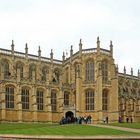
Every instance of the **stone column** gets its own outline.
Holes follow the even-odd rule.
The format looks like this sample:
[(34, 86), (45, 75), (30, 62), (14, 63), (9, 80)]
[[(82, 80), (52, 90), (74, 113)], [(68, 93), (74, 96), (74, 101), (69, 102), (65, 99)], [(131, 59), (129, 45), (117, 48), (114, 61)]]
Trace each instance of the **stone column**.
[(63, 89), (61, 87), (59, 92), (58, 99), (58, 111), (61, 117), (63, 116), (63, 110), (64, 98)]
[(34, 85), (35, 83), (35, 79), (36, 81), (35, 77), (35, 73), (36, 75), (35, 70), (33, 70), (32, 73), (32, 81)]
[[(81, 66), (82, 65), (78, 64), (76, 72), (76, 114), (77, 118), (80, 114), (78, 113), (82, 110), (80, 110), (81, 102), (80, 103), (82, 96), (81, 98), (81, 93), (82, 89), (80, 88), (82, 88), (81, 83), (82, 85), (81, 78)], [(77, 115), (78, 115), (78, 116), (77, 117)]]
[(32, 103), (33, 117), (33, 121), (36, 122), (38, 121), (37, 114), (37, 108), (36, 95), (36, 88), (35, 85), (32, 89)]
[(47, 97), (47, 101), (48, 115), (48, 122), (52, 122), (52, 114), (51, 101), (51, 88), (48, 88), (47, 91), (47, 95), (46, 99)]
[(17, 68), (17, 82), (20, 82), (20, 70), (21, 69)]
[(61, 72), (60, 77), (60, 82), (59, 80), (60, 84), (60, 85), (58, 97), (58, 112), (59, 112), (61, 117), (64, 115), (62, 114), (63, 112), (64, 96), (64, 92), (63, 94), (64, 90), (63, 92), (62, 80), (62, 76), (63, 76)]
[(21, 87), (19, 86), (17, 86), (17, 90), (18, 92), (16, 98), (17, 96), (17, 102), (18, 100), (17, 104), (18, 114), (18, 122), (22, 122), (22, 108), (21, 95)]
[(109, 106), (108, 104), (109, 108), (108, 106), (108, 111), (111, 112), (109, 118), (109, 120), (114, 121), (118, 121), (119, 116), (119, 112), (118, 107), (119, 106), (118, 99), (118, 74), (116, 73), (116, 69), (114, 64), (111, 65), (111, 70), (110, 75), (111, 73), (110, 77), (111, 75), (111, 87), (110, 91), (108, 95), (109, 96), (109, 100), (108, 100), (109, 102)]
[(4, 68), (1, 63), (1, 80), (4, 80)]
[(96, 90), (94, 94), (95, 97), (94, 101), (95, 99), (95, 111), (97, 114), (97, 121), (102, 122), (103, 118), (102, 113), (102, 74), (101, 67), (101, 63), (98, 59), (97, 64), (97, 75), (96, 86)]
[(6, 109), (5, 96), (6, 91), (5, 90), (5, 86), (3, 85), (1, 85), (1, 120), (4, 121), (6, 120)]

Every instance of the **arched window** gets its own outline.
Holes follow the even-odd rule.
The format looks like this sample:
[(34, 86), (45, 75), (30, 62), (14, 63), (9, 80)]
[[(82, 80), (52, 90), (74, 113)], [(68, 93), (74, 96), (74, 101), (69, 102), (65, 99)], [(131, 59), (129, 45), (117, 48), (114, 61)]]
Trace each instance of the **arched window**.
[(69, 105), (69, 93), (68, 92), (64, 92), (64, 105)]
[(23, 88), (21, 92), (21, 96), (22, 108), (24, 110), (29, 110), (29, 89)]
[(94, 63), (92, 61), (88, 61), (86, 64), (86, 81), (94, 81)]
[(14, 87), (10, 86), (7, 86), (6, 88), (6, 92), (5, 97), (6, 107), (7, 109), (14, 108)]
[(92, 90), (87, 90), (85, 96), (85, 109), (86, 111), (90, 111), (94, 110), (94, 91)]
[(4, 79), (8, 78), (10, 75), (9, 68), (9, 64), (6, 60), (3, 64), (4, 72)]
[(66, 76), (65, 74), (66, 78), (66, 83), (70, 82), (69, 81), (69, 71), (68, 66), (65, 71), (66, 73), (65, 72)]
[(102, 95), (102, 110), (106, 111), (107, 109), (108, 111), (108, 91), (105, 89), (104, 88)]
[(140, 99), (137, 99), (136, 102), (136, 111), (139, 112), (140, 110)]
[(29, 71), (29, 79), (33, 79), (33, 70), (34, 72), (36, 68), (34, 64), (32, 64), (31, 66), (30, 64)]
[(37, 106), (37, 110), (42, 111), (43, 109), (43, 101), (44, 103), (43, 98), (43, 90), (37, 90), (36, 97)]
[(56, 112), (57, 110), (57, 98), (56, 93), (53, 89), (51, 92), (51, 102), (52, 112)]
[(101, 65), (102, 71), (102, 78), (103, 82), (107, 82), (108, 80), (108, 66), (107, 61), (102, 61), (102, 67)]
[(16, 68), (16, 72), (19, 68), (20, 72), (20, 78), (23, 78), (23, 65), (21, 63), (17, 63)]

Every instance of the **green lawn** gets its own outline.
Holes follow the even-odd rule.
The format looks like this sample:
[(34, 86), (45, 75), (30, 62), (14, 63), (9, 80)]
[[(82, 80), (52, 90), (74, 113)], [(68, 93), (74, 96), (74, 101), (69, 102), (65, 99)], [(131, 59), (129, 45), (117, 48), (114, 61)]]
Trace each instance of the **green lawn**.
[(140, 129), (140, 123), (110, 123), (109, 125), (117, 126), (121, 127), (125, 127), (130, 128)]
[(134, 136), (135, 135), (139, 135), (135, 133), (128, 132), (117, 130), (110, 129), (106, 128), (101, 128), (92, 126), (80, 125), (61, 125), (63, 126), (58, 125), (40, 124), (0, 124), (0, 134), (15, 134), (32, 135), (55, 135), (72, 136), (81, 136), (104, 135), (130, 135)]

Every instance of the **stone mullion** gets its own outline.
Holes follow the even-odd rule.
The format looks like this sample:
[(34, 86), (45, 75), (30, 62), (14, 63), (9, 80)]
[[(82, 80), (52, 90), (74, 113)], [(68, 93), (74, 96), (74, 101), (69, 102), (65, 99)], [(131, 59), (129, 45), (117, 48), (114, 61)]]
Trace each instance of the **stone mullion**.
[(32, 90), (32, 104), (31, 102), (32, 106), (31, 105), (32, 109), (30, 110), (33, 110), (33, 121), (36, 121), (34, 122), (38, 121), (37, 114), (37, 108), (36, 95), (36, 87), (33, 87)]
[(6, 106), (5, 93), (6, 93), (4, 85), (1, 85), (1, 120), (4, 121), (5, 121), (6, 117)]
[(18, 116), (18, 121), (21, 122), (22, 122), (22, 118), (23, 120), (22, 115), (22, 108), (21, 95), (21, 87), (19, 86), (18, 85), (17, 90), (18, 92), (16, 96), (17, 98), (18, 103), (17, 101)]
[(52, 122), (52, 114), (51, 101), (51, 88), (48, 88), (47, 91), (47, 97), (46, 95), (47, 100), (47, 104), (48, 116), (48, 121), (51, 122)]

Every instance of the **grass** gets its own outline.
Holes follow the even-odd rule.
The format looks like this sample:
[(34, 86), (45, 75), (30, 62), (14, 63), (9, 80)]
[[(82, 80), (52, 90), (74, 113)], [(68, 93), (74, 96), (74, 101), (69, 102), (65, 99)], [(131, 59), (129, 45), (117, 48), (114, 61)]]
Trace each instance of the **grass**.
[(72, 136), (89, 136), (106, 135), (124, 135), (131, 136), (138, 135), (137, 133), (133, 133), (124, 131), (116, 130), (108, 128), (101, 128), (93, 126), (79, 125), (65, 125), (61, 126), (59, 125), (39, 124), (28, 124), (22, 123), (24, 124), (0, 124), (0, 134), (14, 134), (31, 135), (55, 135)]
[(140, 123), (111, 123), (113, 124), (109, 124), (109, 125), (122, 127), (131, 128), (140, 129)]

